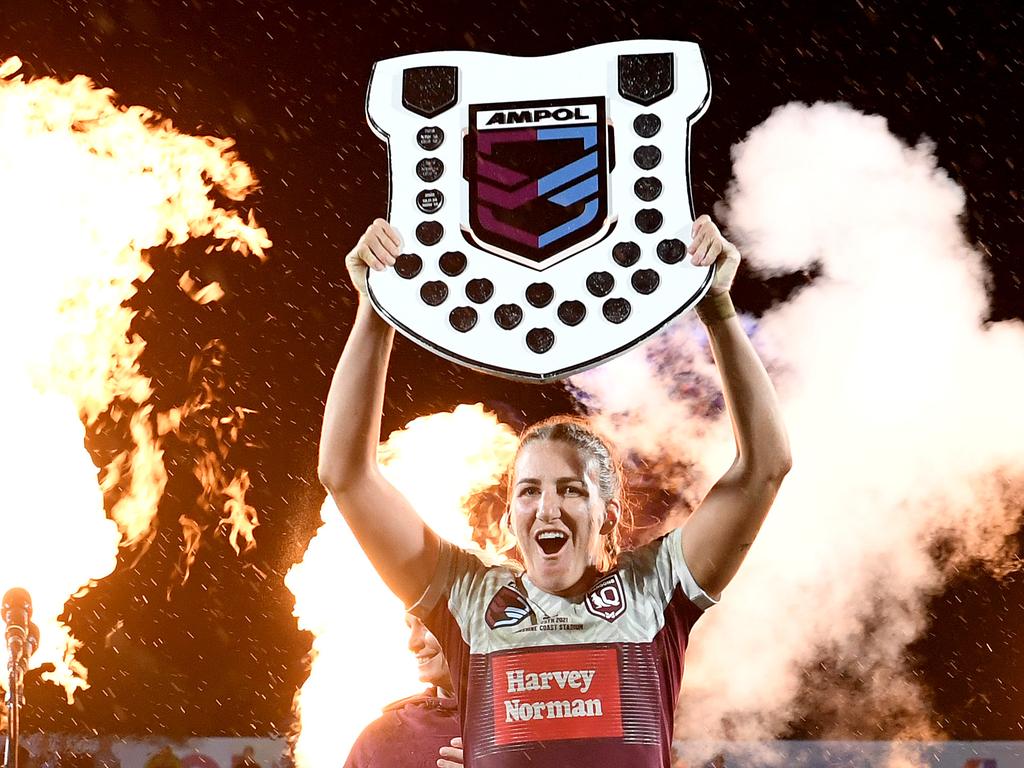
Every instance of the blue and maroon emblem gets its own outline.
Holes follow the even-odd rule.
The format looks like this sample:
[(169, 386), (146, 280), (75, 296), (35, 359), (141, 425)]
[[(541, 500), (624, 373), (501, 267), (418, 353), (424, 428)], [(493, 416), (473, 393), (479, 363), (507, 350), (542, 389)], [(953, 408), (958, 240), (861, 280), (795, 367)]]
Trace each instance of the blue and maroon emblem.
[(608, 165), (604, 98), (594, 98), (469, 105), (469, 130), (465, 146), (464, 173), (469, 185), (469, 224), (473, 235), (482, 248), (539, 270), (547, 267), (602, 230), (608, 215)]

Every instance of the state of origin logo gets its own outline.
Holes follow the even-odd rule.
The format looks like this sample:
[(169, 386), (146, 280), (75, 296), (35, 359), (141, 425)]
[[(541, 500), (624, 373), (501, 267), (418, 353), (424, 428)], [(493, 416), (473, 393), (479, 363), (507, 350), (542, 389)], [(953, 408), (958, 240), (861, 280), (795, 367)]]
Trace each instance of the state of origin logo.
[(463, 168), (469, 187), (469, 226), (477, 239), (493, 247), (496, 252), (539, 268), (601, 229), (608, 212), (607, 174), (608, 164), (603, 97), (586, 100), (579, 99), (509, 104), (470, 105), (470, 123)]

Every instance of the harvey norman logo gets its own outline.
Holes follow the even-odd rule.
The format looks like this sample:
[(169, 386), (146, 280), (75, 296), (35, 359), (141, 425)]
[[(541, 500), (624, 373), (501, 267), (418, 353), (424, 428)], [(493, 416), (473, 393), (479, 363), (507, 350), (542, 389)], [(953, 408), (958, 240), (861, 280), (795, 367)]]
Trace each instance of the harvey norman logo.
[(544, 106), (535, 106), (527, 108), (520, 105), (502, 105), (508, 108), (481, 110), (476, 112), (476, 126), (478, 130), (534, 127), (543, 126), (571, 125), (583, 123), (595, 123), (597, 119), (597, 106), (592, 102), (590, 103), (550, 105)]
[(622, 734), (617, 651), (613, 648), (582, 648), (567, 650), (537, 651), (503, 655), (492, 659), (493, 712), (496, 744), (508, 744), (532, 741), (617, 736)]
[[(528, 702), (515, 698), (505, 701), (505, 722), (526, 721), (533, 719), (575, 717), (599, 717), (603, 714), (601, 698), (581, 698), (532, 702)], [(528, 691), (573, 689), (584, 695), (590, 688), (597, 670), (561, 670), (537, 673), (527, 673), (521, 669), (506, 672), (509, 694)]]

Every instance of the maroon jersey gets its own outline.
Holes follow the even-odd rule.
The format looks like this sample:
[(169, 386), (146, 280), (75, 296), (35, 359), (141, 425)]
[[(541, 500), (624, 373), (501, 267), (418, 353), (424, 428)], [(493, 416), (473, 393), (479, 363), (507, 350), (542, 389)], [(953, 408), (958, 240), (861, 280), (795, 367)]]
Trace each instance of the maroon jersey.
[(602, 576), (586, 594), (573, 600), (549, 594), (535, 587), (526, 575), (510, 566), (488, 566), (472, 554), (443, 541), (437, 571), (430, 586), (411, 611), (421, 617), (443, 646), (456, 687), (462, 717), (467, 766), (474, 768), (547, 768), (592, 765), (608, 768), (666, 768), (670, 765), (675, 704), (679, 694), (685, 649), (691, 626), (714, 601), (695, 582), (683, 559), (680, 529), (650, 544), (620, 557), (618, 567)]
[(355, 741), (343, 768), (429, 768), (436, 765), (440, 748), (449, 745), (451, 740), (460, 735), (458, 714), (455, 701), (435, 696), (432, 690), (390, 704), (384, 710), (382, 716), (366, 727)]

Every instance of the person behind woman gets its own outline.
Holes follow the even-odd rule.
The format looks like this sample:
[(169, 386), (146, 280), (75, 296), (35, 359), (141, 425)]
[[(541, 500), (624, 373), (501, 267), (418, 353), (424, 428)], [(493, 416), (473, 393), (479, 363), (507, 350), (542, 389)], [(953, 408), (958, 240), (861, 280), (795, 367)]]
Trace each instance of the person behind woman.
[[(456, 703), (453, 697), (450, 671), (439, 642), (418, 618), (406, 613), (406, 623), (409, 629), (408, 649), (416, 658), (420, 681), (430, 684), (429, 690), (392, 703), (385, 707), (381, 716), (366, 727), (355, 740), (343, 768), (423, 768), (436, 764), (450, 755), (461, 754), (460, 728)], [(462, 764), (453, 759), (449, 762), (454, 765)]]
[(623, 503), (617, 465), (605, 441), (575, 417), (549, 420), (526, 430), (512, 468), (508, 517), (523, 566), (491, 566), (438, 537), (379, 471), (376, 454), (393, 329), (376, 315), (366, 295), (366, 269), (390, 269), (401, 251), (401, 237), (385, 220), (374, 220), (345, 260), (360, 299), (356, 319), (329, 389), (321, 440), (318, 474), (384, 582), (439, 639), (450, 666), (461, 716), (466, 765), (479, 768), (591, 765), (637, 768), (670, 766), (674, 716), (690, 629), (735, 575), (791, 465), (788, 443), (772, 384), (732, 308), (729, 291), (741, 257), (708, 216), (701, 216), (693, 225), (689, 254), (695, 266), (717, 265), (713, 284), (697, 310), (708, 331), (736, 441), (736, 458), (682, 527), (634, 552), (617, 551)]

